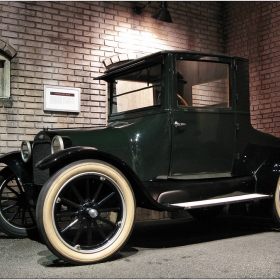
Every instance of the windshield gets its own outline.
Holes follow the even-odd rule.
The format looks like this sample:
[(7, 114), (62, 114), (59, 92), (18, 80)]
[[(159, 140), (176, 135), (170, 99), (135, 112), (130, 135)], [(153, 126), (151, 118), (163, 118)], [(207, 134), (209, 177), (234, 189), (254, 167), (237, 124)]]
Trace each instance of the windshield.
[(152, 106), (160, 105), (161, 81), (162, 81), (161, 72), (161, 65), (155, 65), (147, 68), (137, 70), (117, 77), (112, 81), (108, 84), (109, 94), (108, 93), (109, 101), (110, 114), (119, 113)]
[(229, 101), (229, 65), (224, 63), (211, 62), (207, 61), (195, 61), (177, 60), (177, 94), (178, 106), (210, 107), (227, 108), (230, 106)]

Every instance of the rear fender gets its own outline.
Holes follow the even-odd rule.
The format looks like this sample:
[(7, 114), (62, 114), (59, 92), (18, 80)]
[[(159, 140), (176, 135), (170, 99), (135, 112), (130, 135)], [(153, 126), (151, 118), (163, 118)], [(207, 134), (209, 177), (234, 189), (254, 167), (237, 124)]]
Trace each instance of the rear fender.
[(10, 152), (0, 157), (0, 163), (4, 163), (7, 167), (9, 167), (16, 176), (22, 183), (23, 184), (31, 184), (33, 176), (32, 175), (32, 166), (30, 162), (29, 163), (25, 163), (22, 161), (21, 154), (20, 152)]
[(256, 192), (274, 195), (275, 193), (276, 188), (280, 173), (280, 159), (279, 152), (266, 160), (258, 169), (255, 173), (257, 179)]
[(42, 170), (49, 168), (50, 170), (50, 174), (53, 174), (60, 169), (65, 166), (76, 161), (88, 159), (94, 159), (98, 160), (103, 161), (112, 165), (121, 171), (128, 180), (134, 192), (136, 199), (138, 207), (143, 207), (156, 210), (162, 211), (166, 210), (168, 211), (172, 210), (172, 209), (157, 202), (153, 199), (144, 186), (134, 171), (123, 161), (117, 157), (111, 154), (101, 151), (95, 149), (91, 147), (83, 147), (74, 147), (63, 150), (49, 156), (37, 163), (37, 167)]

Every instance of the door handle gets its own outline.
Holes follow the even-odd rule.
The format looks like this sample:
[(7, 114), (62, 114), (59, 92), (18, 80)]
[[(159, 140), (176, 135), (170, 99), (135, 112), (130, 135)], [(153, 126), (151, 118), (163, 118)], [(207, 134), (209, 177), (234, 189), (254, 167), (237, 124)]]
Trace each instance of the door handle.
[(184, 126), (187, 124), (185, 123), (180, 123), (176, 121), (174, 123), (175, 128), (179, 127)]

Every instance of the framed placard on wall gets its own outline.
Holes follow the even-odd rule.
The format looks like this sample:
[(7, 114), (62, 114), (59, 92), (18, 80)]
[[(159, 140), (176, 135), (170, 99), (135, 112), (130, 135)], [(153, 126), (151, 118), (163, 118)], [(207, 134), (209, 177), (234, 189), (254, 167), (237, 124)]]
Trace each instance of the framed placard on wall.
[(79, 113), (80, 111), (80, 88), (61, 87), (55, 86), (51, 86), (45, 85), (44, 88), (44, 110), (47, 111), (56, 111), (71, 112), (75, 112)]

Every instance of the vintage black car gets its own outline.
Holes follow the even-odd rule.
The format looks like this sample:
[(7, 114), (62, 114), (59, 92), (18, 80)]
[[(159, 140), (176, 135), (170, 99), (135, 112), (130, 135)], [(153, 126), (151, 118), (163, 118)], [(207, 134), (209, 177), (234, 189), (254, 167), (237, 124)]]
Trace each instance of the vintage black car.
[(7, 165), (0, 172), (0, 230), (13, 237), (25, 237), (35, 229), (39, 231), (47, 247), (58, 257), (73, 264), (86, 264), (105, 260), (120, 250), (128, 239), (133, 229), (136, 207), (162, 211), (178, 212), (187, 211), (194, 217), (203, 219), (217, 216), (226, 204), (246, 203), (246, 208), (255, 205), (267, 210), (270, 206), (272, 216), (280, 223), (279, 182), (280, 162), (280, 139), (256, 130), (250, 124), (249, 79), (248, 61), (234, 56), (186, 51), (164, 51), (115, 65), (97, 79), (106, 81), (108, 85), (108, 126), (76, 129), (43, 130), (36, 135), (33, 142), (22, 141), (21, 150), (1, 156), (0, 163)]

